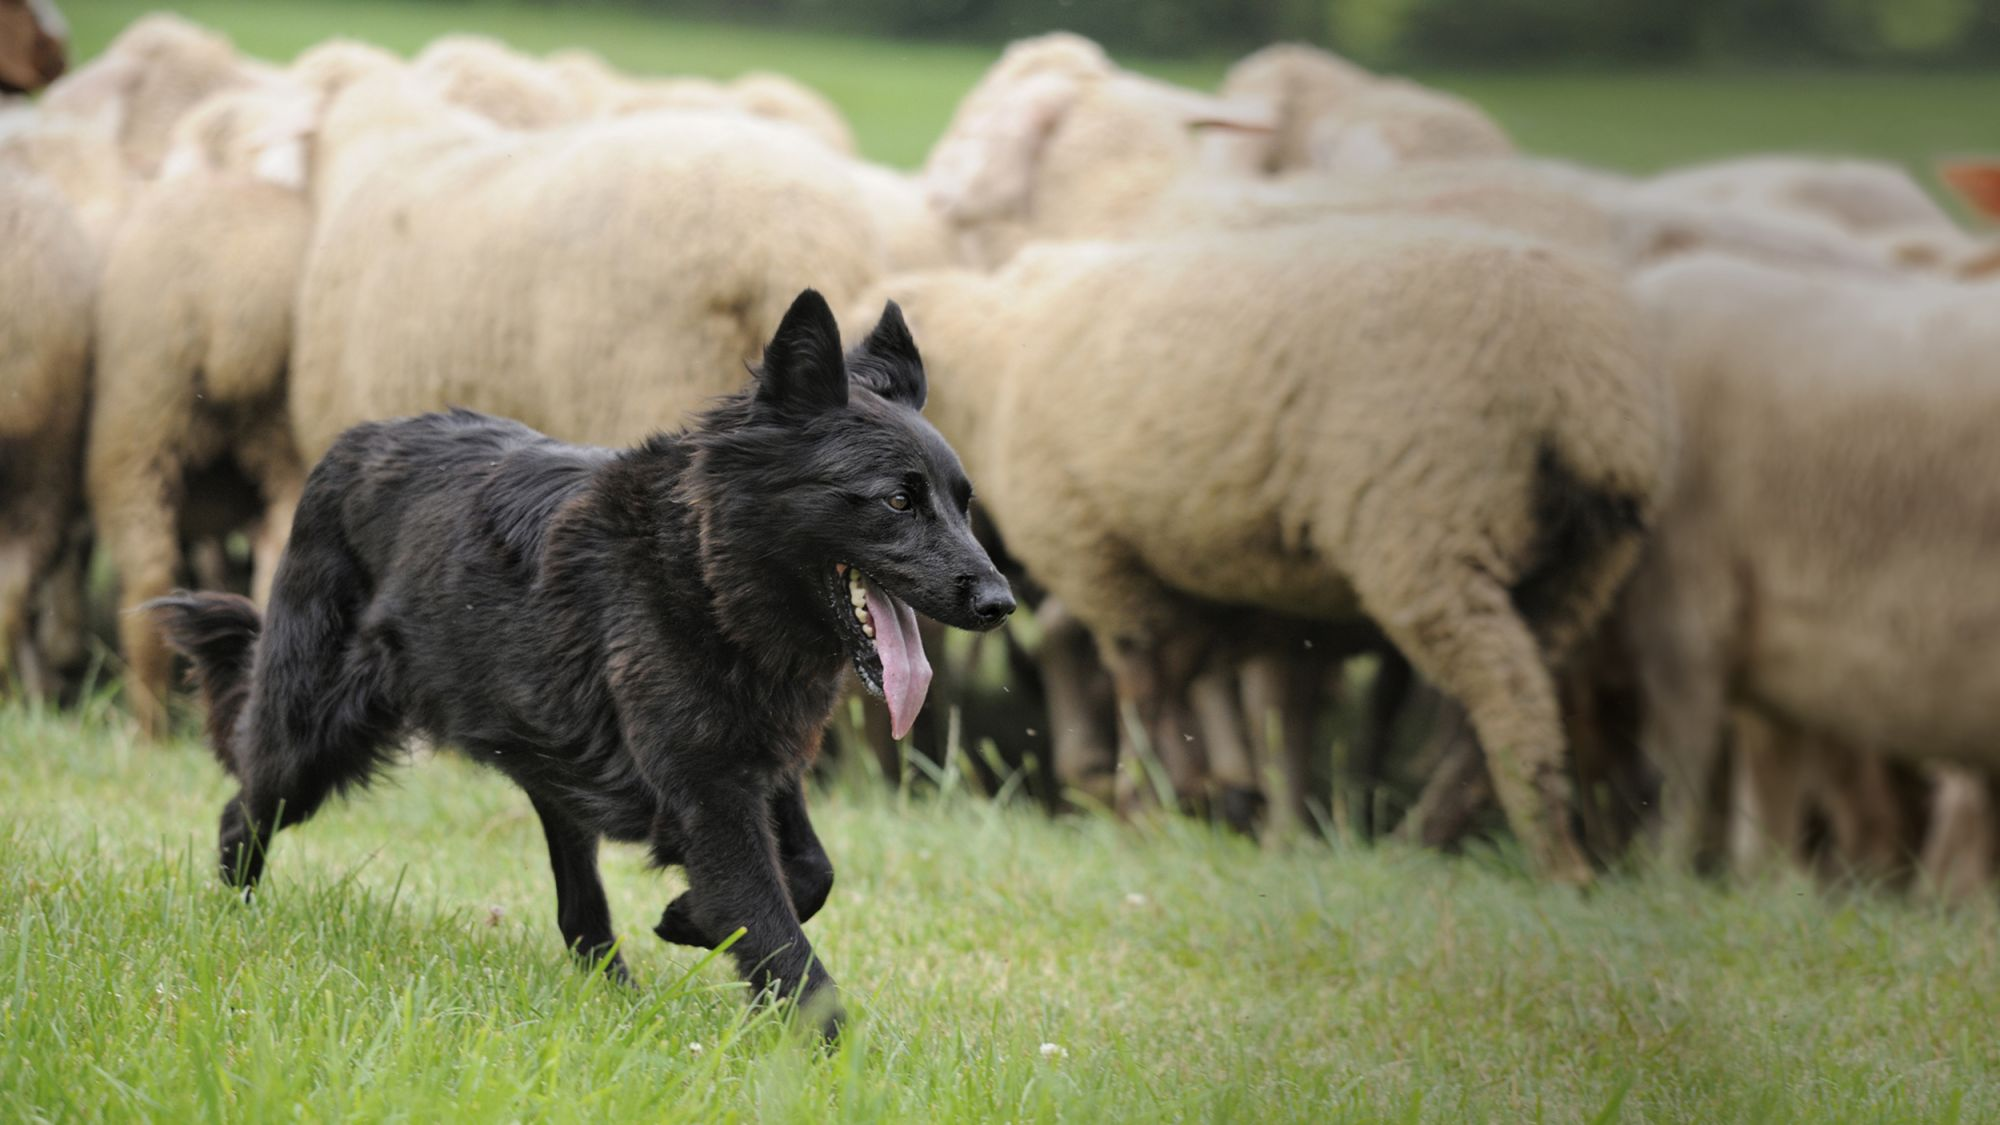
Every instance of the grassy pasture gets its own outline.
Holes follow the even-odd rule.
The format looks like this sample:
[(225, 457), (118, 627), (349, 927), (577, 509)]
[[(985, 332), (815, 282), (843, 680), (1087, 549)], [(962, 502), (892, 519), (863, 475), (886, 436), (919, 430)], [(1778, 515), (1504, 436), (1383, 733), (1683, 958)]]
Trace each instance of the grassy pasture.
[(966, 795), (898, 796), (856, 777), (815, 796), (816, 816), (841, 873), (832, 901), (808, 928), (846, 992), (851, 1030), (831, 1056), (791, 1042), (779, 1022), (745, 1014), (727, 966), (658, 942), (647, 930), (681, 881), (644, 869), (636, 848), (606, 847), (607, 889), (640, 988), (623, 991), (575, 973), (559, 950), (541, 835), (525, 799), (504, 780), (451, 757), (425, 761), (278, 839), (266, 889), (246, 908), (211, 877), (212, 822), (228, 788), (198, 745), (139, 746), (101, 703), (83, 718), (15, 707), (0, 718), (0, 1115), (13, 1120), (747, 1120), (1682, 1121), (1993, 1120), (2000, 1112), (2000, 947), (1991, 910), (1941, 912), (1857, 890), (1829, 894), (1793, 880), (1730, 889), (1659, 874), (1620, 874), (1589, 899), (1530, 883), (1506, 853), (1452, 860), (1398, 848), (1311, 845), (1275, 854), (1184, 822), (1129, 829), (1089, 818), (1058, 822)]
[[(1588, 899), (1530, 883), (1505, 851), (1457, 859), (1335, 842), (1270, 853), (1182, 822), (1125, 829), (1090, 817), (1057, 822), (966, 796), (890, 794), (850, 776), (814, 799), (841, 881), (811, 932), (848, 997), (851, 1031), (831, 1056), (791, 1042), (778, 1022), (744, 1012), (727, 966), (660, 943), (647, 931), (681, 880), (645, 870), (635, 850), (606, 847), (607, 886), (640, 988), (620, 991), (573, 973), (558, 950), (542, 838), (524, 798), (503, 781), (449, 757), (425, 761), (278, 840), (267, 889), (246, 908), (209, 873), (214, 818), (228, 785), (193, 742), (147, 748), (100, 699), (76, 715), (0, 706), (0, 1120), (626, 1120), (1800, 1121), (2000, 1120), (2000, 944), (1993, 907), (1950, 911), (1787, 879), (1732, 889), (1643, 870), (1620, 873)], [(1734, 152), (1786, 149), (1877, 155), (1912, 163), (1988, 146), (2000, 75), (1465, 75), (1422, 76), (1482, 101), (1532, 149), (1638, 171)], [(660, 21), (608, 8), (326, 0), (189, 0), (178, 9), (272, 59), (341, 33), (409, 52), (447, 30), (482, 31), (533, 51), (581, 44), (634, 71), (730, 75), (752, 67), (785, 71), (824, 89), (850, 116), (869, 155), (913, 166), (994, 52)], [(68, 0), (82, 56), (150, 5), (122, 0)], [(1227, 61), (1135, 65), (1188, 83), (1212, 84)]]

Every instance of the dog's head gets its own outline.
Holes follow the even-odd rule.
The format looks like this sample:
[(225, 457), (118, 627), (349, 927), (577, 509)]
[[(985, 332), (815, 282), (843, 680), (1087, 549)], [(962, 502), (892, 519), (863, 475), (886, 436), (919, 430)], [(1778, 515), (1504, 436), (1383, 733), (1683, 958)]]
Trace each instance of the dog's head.
[(732, 443), (733, 478), (754, 490), (757, 548), (804, 583), (803, 599), (843, 643), (863, 684), (887, 699), (897, 738), (908, 732), (927, 690), (931, 672), (917, 632), (916, 612), (959, 628), (982, 630), (1000, 625), (1016, 606), (1008, 585), (974, 536), (969, 513), (972, 488), (955, 453), (921, 414), (927, 385), (918, 349), (893, 301), (865, 339), (843, 355), (834, 315), (820, 294), (808, 289), (794, 301), (767, 347), (745, 406), (743, 432), (762, 435), (751, 444)]

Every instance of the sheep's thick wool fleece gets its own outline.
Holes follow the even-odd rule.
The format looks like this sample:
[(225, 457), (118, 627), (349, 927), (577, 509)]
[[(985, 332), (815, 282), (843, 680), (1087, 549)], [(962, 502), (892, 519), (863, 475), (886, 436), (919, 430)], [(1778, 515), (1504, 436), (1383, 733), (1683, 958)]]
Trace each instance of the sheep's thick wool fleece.
[(1684, 416), (1688, 451), (1657, 537), (1622, 604), (1638, 635), (1637, 656), (1713, 684), (1717, 701), (1727, 690), (1862, 751), (1995, 762), (2000, 730), (2000, 568), (2000, 380), (1992, 361), (2000, 346), (2000, 289), (1990, 286), (1810, 276), (1707, 256), (1671, 264), (1642, 275), (1635, 288), (1653, 315)]
[(349, 91), (331, 108), (316, 155), (324, 208), (302, 284), (291, 408), (302, 454), (314, 458), (349, 424), (457, 404), (517, 417), (566, 440), (618, 445), (670, 424), (733, 387), (803, 282), (844, 302), (875, 277), (883, 261), (877, 237), (848, 180), (845, 160), (789, 127), (712, 114), (657, 114), (535, 134), (495, 135), (366, 83)]
[(1530, 480), (1544, 444), (1579, 478), (1647, 509), (1664, 485), (1672, 450), (1671, 415), (1615, 276), (1534, 244), (1443, 226), (1366, 220), (1148, 244), (1033, 248), (996, 276), (935, 275), (889, 286), (908, 311), (934, 375), (932, 413), (972, 467), (1010, 545), (1051, 588), (1100, 586), (1106, 572), (1143, 572), (1197, 597), (1333, 617), (1353, 613), (1356, 568), (1420, 574), (1437, 553), (1473, 559), (1499, 577), (1520, 573), (1534, 537)]

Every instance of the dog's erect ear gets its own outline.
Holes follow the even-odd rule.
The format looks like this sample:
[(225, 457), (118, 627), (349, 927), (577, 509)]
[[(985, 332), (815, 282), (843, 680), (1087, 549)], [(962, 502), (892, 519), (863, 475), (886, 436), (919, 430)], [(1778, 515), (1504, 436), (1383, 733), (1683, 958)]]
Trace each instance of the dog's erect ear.
[(806, 288), (793, 302), (766, 348), (759, 370), (755, 401), (791, 416), (806, 417), (845, 406), (848, 400), (848, 381), (840, 345), (837, 323), (828, 304), (816, 290)]
[(855, 381), (884, 398), (921, 411), (927, 398), (927, 384), (919, 352), (898, 305), (892, 300), (887, 302), (878, 323), (849, 359)]

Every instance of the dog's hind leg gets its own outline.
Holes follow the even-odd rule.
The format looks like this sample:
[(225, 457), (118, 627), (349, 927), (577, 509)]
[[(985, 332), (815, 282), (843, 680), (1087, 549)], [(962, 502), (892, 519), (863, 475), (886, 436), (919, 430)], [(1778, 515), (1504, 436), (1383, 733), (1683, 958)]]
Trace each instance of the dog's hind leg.
[(630, 977), (615, 944), (610, 912), (598, 869), (599, 836), (580, 826), (544, 799), (530, 792), (529, 797), (541, 821), (548, 846), (556, 890), (558, 923), (566, 947), (594, 968), (602, 961), (606, 973), (623, 983)]

